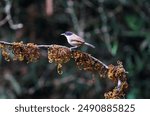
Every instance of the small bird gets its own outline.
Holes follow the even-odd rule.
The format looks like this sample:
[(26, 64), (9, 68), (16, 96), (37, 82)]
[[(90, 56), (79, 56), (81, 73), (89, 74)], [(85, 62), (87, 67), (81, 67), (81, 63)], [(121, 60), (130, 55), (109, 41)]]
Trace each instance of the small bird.
[(63, 35), (67, 38), (68, 43), (72, 46), (74, 46), (69, 49), (77, 48), (85, 44), (85, 45), (89, 46), (93, 48), (95, 48), (95, 46), (93, 46), (93, 45), (86, 42), (85, 41), (85, 40), (72, 32), (68, 31), (67, 32), (60, 34)]

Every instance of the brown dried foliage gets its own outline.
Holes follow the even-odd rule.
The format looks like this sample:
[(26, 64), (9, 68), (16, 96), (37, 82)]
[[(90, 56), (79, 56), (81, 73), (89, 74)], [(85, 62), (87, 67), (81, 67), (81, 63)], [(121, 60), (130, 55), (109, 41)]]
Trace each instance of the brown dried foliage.
[(105, 77), (107, 73), (108, 69), (107, 71), (106, 65), (105, 67), (104, 64), (100, 62), (95, 58), (93, 57), (89, 54), (79, 51), (73, 51), (72, 54), (74, 61), (75, 59), (76, 64), (79, 69), (84, 69), (82, 70), (93, 72), (93, 73), (97, 72), (100, 76), (101, 77)]
[(27, 60), (27, 62), (34, 62), (38, 60), (40, 56), (39, 48), (33, 43), (23, 44), (23, 42), (15, 42), (9, 45), (1, 44), (0, 43), (1, 52), (2, 50), (2, 55), (6, 61), (10, 61), (10, 54), (12, 51), (13, 55), (13, 60), (24, 61), (22, 60)]
[(66, 63), (70, 60), (71, 56), (71, 53), (69, 49), (68, 48), (57, 45), (53, 45), (53, 46), (48, 48), (48, 59), (50, 63), (55, 62), (57, 65), (57, 70), (59, 74), (60, 74), (64, 73), (62, 71), (62, 64)]
[(12, 49), (14, 56), (13, 60), (17, 60), (22, 61), (25, 59), (29, 62), (33, 62), (38, 60), (40, 56), (39, 47), (38, 49), (37, 45), (33, 44), (34, 43), (23, 44), (23, 42), (17, 42), (19, 43), (15, 42), (14, 42), (12, 46)]
[(118, 79), (119, 80), (121, 81), (121, 85), (119, 90), (116, 88), (113, 89), (113, 90), (106, 93), (104, 95), (106, 99), (110, 99), (114, 98), (112, 99), (124, 98), (125, 94), (124, 93), (128, 87), (127, 79), (126, 74), (126, 72), (124, 68), (123, 67), (122, 62), (118, 61), (117, 64), (118, 62), (118, 66), (116, 66), (112, 65), (112, 64), (108, 66), (108, 78), (114, 82), (115, 83), (117, 83)]
[(105, 93), (104, 96), (106, 99), (116, 99), (125, 98), (125, 91), (128, 87), (128, 83), (125, 81), (126, 82), (122, 82), (120, 90), (119, 90), (116, 88), (115, 88), (111, 91)]
[(107, 99), (112, 99), (124, 98), (125, 94), (125, 91), (128, 87), (127, 81), (126, 72), (121, 62), (120, 63), (119, 61), (117, 66), (112, 65), (107, 66), (99, 60), (93, 57), (89, 54), (84, 52), (78, 51), (77, 50), (71, 51), (68, 47), (57, 45), (41, 45), (37, 45), (33, 43), (29, 43), (25, 44), (22, 42), (6, 43), (8, 42), (0, 42), (0, 46), (2, 53), (2, 55), (6, 61), (10, 61), (9, 55), (11, 50), (14, 55), (13, 60), (24, 61), (22, 60), (27, 60), (27, 62), (32, 62), (37, 61), (40, 57), (40, 48), (44, 47), (48, 49), (48, 59), (51, 64), (53, 62), (57, 64), (57, 69), (59, 74), (62, 74), (62, 65), (70, 61), (70, 59), (73, 59), (75, 62), (78, 68), (78, 69), (82, 70), (89, 71), (95, 74), (96, 73), (100, 75), (100, 77), (107, 77), (116, 84), (117, 84), (118, 80), (122, 81), (121, 82), (120, 88), (115, 88), (111, 91), (108, 92), (104, 94), (104, 97)]
[(8, 51), (9, 46), (1, 44), (0, 43), (0, 47), (2, 55), (3, 56), (5, 60), (9, 62), (10, 60), (9, 56), (10, 54)]
[(117, 82), (118, 79), (122, 81), (126, 81), (126, 78), (127, 80), (125, 73), (126, 75), (126, 72), (124, 68), (123, 67), (122, 62), (118, 61), (117, 64), (118, 62), (118, 66), (116, 66), (112, 65), (112, 64), (108, 66), (108, 78), (114, 82)]

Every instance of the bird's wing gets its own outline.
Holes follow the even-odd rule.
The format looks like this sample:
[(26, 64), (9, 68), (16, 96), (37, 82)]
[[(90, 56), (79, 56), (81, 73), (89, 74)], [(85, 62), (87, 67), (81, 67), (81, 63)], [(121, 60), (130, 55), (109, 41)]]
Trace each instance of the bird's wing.
[(73, 38), (74, 38), (76, 39), (71, 41), (77, 41), (83, 43), (85, 42), (84, 39), (76, 35), (75, 34)]

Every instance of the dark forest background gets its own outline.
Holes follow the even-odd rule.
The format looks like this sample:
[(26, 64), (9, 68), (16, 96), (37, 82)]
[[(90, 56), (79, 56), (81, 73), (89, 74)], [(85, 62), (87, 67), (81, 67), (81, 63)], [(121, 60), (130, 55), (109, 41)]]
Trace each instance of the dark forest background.
[[(96, 49), (92, 49), (86, 46), (79, 48), (81, 50), (89, 53), (103, 62), (107, 65), (112, 64), (116, 64), (117, 60), (122, 61), (125, 68), (128, 72), (128, 76), (129, 88), (126, 95), (126, 98), (150, 98), (150, 60), (149, 62), (150, 54), (150, 0), (0, 0), (0, 22), (7, 16), (6, 10), (7, 3), (11, 4), (10, 12), (12, 23), (7, 20), (4, 24), (0, 23), (0, 36), (0, 41), (4, 41), (13, 42), (22, 41), (26, 43), (31, 42), (38, 44), (56, 44), (70, 46), (64, 37), (59, 35), (62, 33), (69, 30), (81, 36), (88, 42), (96, 46)], [(43, 51), (43, 55), (37, 63), (30, 63), (15, 61), (6, 62), (0, 54), (0, 98), (73, 98), (103, 98), (104, 93), (112, 89), (114, 85), (107, 79), (102, 79), (97, 75), (95, 75), (94, 81), (91, 73), (79, 70), (75, 66), (74, 62), (72, 61), (63, 66), (63, 74), (59, 75), (57, 72), (56, 65), (48, 63), (47, 55), (46, 51)], [(14, 23), (15, 25), (23, 23), (23, 28), (19, 27), (13, 28)]]

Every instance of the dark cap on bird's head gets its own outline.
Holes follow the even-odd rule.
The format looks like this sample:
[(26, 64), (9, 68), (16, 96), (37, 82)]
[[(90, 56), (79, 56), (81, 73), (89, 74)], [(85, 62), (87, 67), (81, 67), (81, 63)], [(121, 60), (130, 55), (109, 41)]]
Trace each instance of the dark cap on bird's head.
[(69, 31), (66, 32), (61, 34), (62, 35), (67, 36), (71, 36), (73, 33)]

